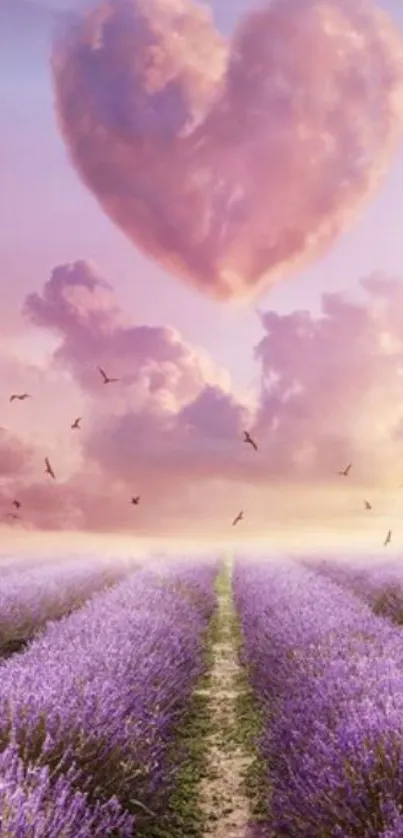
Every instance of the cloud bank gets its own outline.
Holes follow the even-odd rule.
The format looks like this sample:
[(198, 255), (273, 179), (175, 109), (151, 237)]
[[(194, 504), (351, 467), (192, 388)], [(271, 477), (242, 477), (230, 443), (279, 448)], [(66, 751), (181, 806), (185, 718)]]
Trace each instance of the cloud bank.
[(190, 0), (105, 0), (56, 40), (52, 62), (57, 115), (62, 135), (76, 170), (107, 214), (139, 248), (193, 287), (220, 300), (251, 297), (322, 253), (354, 220), (360, 207), (373, 193), (386, 170), (403, 126), (403, 44), (388, 17), (368, 0), (278, 0), (242, 19), (230, 44), (216, 32), (207, 7)]
[[(216, 366), (206, 353), (190, 345), (172, 328), (137, 325), (119, 309), (112, 288), (89, 262), (80, 261), (56, 267), (41, 292), (28, 295), (24, 308), (28, 323), (57, 335), (59, 342), (51, 358), (51, 369), (68, 372), (83, 397), (83, 430), (72, 433), (67, 425), (62, 445), (71, 446), (73, 467), (66, 476), (61, 465), (61, 443), (52, 449), (52, 460), (58, 479), (55, 485), (43, 475), (43, 459), (50, 449), (19, 440), (15, 434), (0, 432), (0, 503), (5, 511), (15, 495), (23, 502), (25, 526), (46, 530), (61, 529), (128, 532), (143, 536), (217, 534), (226, 531), (232, 536), (231, 519), (241, 507), (247, 510), (248, 528), (258, 532), (276, 523), (290, 523), (296, 515), (306, 521), (328, 520), (339, 514), (362, 514), (362, 497), (369, 492), (395, 490), (403, 480), (403, 328), (402, 324), (403, 280), (375, 274), (361, 281), (362, 301), (356, 302), (340, 294), (323, 294), (320, 316), (301, 310), (282, 316), (270, 310), (260, 316), (263, 335), (254, 353), (261, 372), (261, 386), (254, 405), (243, 403), (234, 390), (228, 374)], [(105, 386), (96, 370), (98, 363), (121, 381)], [(248, 428), (260, 446), (257, 454), (242, 442), (243, 430)], [(351, 460), (354, 466), (346, 484), (336, 473)], [(29, 387), (32, 370), (27, 366), (26, 384), (33, 392), (33, 402), (22, 408), (28, 412), (34, 408), (35, 389)], [(141, 504), (134, 508), (129, 503), (132, 494), (141, 494)], [(352, 502), (350, 490), (357, 493), (358, 500)], [(67, 419), (73, 407), (66, 405)]]

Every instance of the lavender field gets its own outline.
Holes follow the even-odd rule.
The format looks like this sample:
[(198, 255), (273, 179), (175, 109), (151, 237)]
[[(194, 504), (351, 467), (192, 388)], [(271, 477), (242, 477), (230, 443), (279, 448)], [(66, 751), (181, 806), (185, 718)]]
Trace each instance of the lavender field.
[(305, 560), (304, 564), (314, 570), (354, 593), (368, 603), (375, 613), (385, 616), (398, 624), (403, 624), (403, 563), (397, 559), (386, 562), (379, 562), (375, 557), (371, 563), (362, 559), (348, 562), (339, 562), (329, 559), (316, 562)]
[(24, 651), (0, 660), (0, 739), (1, 745), (0, 834), (22, 836), (146, 835), (169, 834), (164, 825), (180, 772), (184, 770), (188, 748), (173, 735), (187, 711), (196, 681), (203, 676), (206, 666), (204, 636), (215, 607), (214, 581), (219, 567), (213, 562), (194, 565), (182, 562), (158, 567), (156, 572), (130, 566), (130, 562), (93, 560), (80, 564), (72, 561), (20, 570), (5, 575), (0, 596), (0, 624), (5, 636), (12, 638), (35, 628), (37, 632)]
[[(257, 838), (366, 838), (403, 836), (403, 638), (397, 604), (403, 600), (403, 573), (397, 559), (383, 568), (378, 562), (321, 561), (227, 556), (145, 562), (108, 558), (17, 564), (11, 572), (7, 564), (0, 591), (0, 836), (44, 838), (102, 836)], [(13, 652), (6, 644), (24, 636), (26, 645)]]

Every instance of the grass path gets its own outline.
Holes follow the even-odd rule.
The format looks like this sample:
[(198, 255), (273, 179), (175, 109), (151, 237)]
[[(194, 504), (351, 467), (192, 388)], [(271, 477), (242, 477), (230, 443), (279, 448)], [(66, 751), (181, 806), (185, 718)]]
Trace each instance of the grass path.
[(204, 690), (205, 706), (210, 722), (205, 742), (207, 770), (199, 785), (199, 804), (203, 813), (204, 835), (210, 838), (246, 838), (252, 815), (252, 810), (247, 781), (253, 762), (253, 757), (247, 744), (245, 733), (240, 727), (239, 705), (242, 688), (242, 674), (238, 659), (237, 636), (233, 626), (235, 618), (231, 594), (231, 563), (227, 561), (219, 582), (218, 597), (219, 602), (212, 648), (212, 667), (208, 684)]
[(267, 805), (268, 795), (264, 780), (267, 774), (258, 754), (256, 743), (260, 729), (260, 719), (252, 695), (247, 673), (239, 664), (238, 657), (241, 640), (240, 629), (233, 604), (231, 586), (232, 562), (227, 560), (216, 582), (218, 605), (205, 636), (205, 672), (199, 680), (188, 707), (179, 724), (173, 743), (174, 754), (182, 766), (177, 778), (176, 787), (164, 816), (151, 821), (135, 833), (140, 838), (258, 838), (263, 836), (259, 826), (267, 821)]

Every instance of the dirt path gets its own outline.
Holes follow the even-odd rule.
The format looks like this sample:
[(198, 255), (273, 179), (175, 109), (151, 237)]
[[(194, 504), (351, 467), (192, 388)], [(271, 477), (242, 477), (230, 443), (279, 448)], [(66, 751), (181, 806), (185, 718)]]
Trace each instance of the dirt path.
[(213, 649), (214, 662), (209, 687), (206, 694), (211, 723), (211, 733), (208, 739), (208, 772), (200, 787), (200, 804), (204, 812), (206, 825), (205, 835), (211, 838), (246, 838), (251, 815), (249, 800), (243, 787), (244, 776), (251, 763), (251, 757), (239, 742), (237, 727), (236, 702), (238, 696), (240, 667), (237, 658), (233, 628), (233, 608), (231, 594), (231, 563), (227, 561), (219, 594), (219, 605), (216, 638)]

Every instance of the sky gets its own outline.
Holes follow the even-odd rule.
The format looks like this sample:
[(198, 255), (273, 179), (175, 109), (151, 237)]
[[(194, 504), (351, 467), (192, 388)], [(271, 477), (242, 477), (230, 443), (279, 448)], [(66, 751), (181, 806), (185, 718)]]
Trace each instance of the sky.
[[(403, 10), (397, 0), (351, 4), (343, 0), (281, 0), (258, 10), (249, 0), (213, 0), (214, 24), (188, 0), (135, 0), (126, 25), (120, 2), (95, 4), (94, 15), (75, 29), (59, 12), (73, 9), (73, 0), (4, 0), (0, 7), (0, 402), (0, 527), (2, 544), (41, 551), (48, 545), (129, 545), (143, 539), (161, 546), (248, 542), (314, 550), (381, 545), (388, 529), (393, 528), (393, 548), (403, 544), (403, 363), (403, 275), (401, 233), (403, 181)], [(7, 517), (16, 498), (22, 503), (19, 521)], [(242, 441), (247, 428), (258, 444), (258, 453)], [(105, 386), (96, 367), (121, 380)], [(49, 456), (57, 479), (44, 475), (44, 457)], [(25, 392), (32, 398), (10, 402), (10, 394)], [(241, 509), (245, 518), (234, 529), (232, 521)], [(83, 418), (79, 431), (69, 427), (78, 415)], [(148, 51), (150, 32), (153, 39), (152, 67)], [(347, 478), (337, 472), (354, 463)]]

